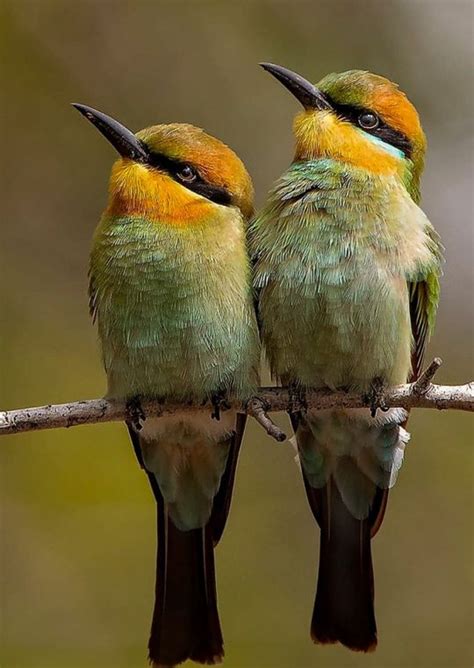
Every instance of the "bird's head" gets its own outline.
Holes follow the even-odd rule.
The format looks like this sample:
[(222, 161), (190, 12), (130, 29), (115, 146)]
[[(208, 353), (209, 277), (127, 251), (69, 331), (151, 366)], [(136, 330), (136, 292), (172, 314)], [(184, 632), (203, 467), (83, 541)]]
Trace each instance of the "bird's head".
[(326, 75), (316, 86), (289, 69), (263, 62), (262, 67), (278, 79), (303, 104), (303, 111), (296, 116), (294, 123), (294, 131), (296, 139), (296, 161), (308, 160), (321, 157), (330, 158), (381, 174), (399, 173), (414, 200), (419, 199), (419, 181), (423, 169), (426, 141), (417, 111), (398, 86), (385, 78), (365, 71), (354, 70)]
[(229, 147), (200, 129), (188, 124), (156, 125), (134, 134), (119, 122), (101, 112), (81, 104), (73, 104), (108, 140), (121, 156), (113, 165), (109, 188), (109, 202), (108, 213), (115, 215), (141, 215), (167, 223), (181, 225), (198, 223), (207, 219), (219, 207), (237, 207), (247, 220), (253, 213), (253, 189), (250, 177), (243, 163)]

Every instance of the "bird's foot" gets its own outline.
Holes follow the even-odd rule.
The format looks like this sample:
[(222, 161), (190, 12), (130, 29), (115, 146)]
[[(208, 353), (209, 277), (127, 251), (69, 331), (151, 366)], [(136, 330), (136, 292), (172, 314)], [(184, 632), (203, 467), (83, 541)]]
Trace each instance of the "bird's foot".
[(291, 381), (288, 385), (288, 394), (289, 398), (288, 405), (288, 413), (290, 414), (307, 410), (307, 405), (305, 389), (299, 384)]
[(133, 397), (128, 401), (126, 406), (127, 414), (127, 423), (131, 424), (136, 431), (140, 431), (142, 427), (141, 421), (145, 421), (146, 417), (141, 404), (140, 396), (137, 395)]
[(220, 415), (221, 411), (225, 411), (230, 409), (231, 407), (227, 400), (225, 390), (221, 390), (216, 392), (211, 395), (211, 401), (213, 409), (211, 413), (211, 418), (220, 421)]
[(387, 386), (384, 380), (380, 377), (375, 377), (372, 381), (370, 388), (366, 396), (367, 403), (369, 404), (372, 418), (376, 416), (377, 408), (386, 413), (389, 409), (385, 402), (385, 390)]

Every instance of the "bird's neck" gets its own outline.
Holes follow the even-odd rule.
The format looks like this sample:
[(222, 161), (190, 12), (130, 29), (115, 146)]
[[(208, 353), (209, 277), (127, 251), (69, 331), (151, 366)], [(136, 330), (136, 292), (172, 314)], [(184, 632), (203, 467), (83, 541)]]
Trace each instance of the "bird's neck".
[(425, 143), (415, 144), (413, 156), (408, 160), (399, 149), (368, 134), (354, 128), (349, 124), (338, 123), (333, 114), (318, 114), (303, 112), (295, 118), (294, 129), (296, 142), (294, 162), (326, 160), (339, 165), (348, 170), (355, 169), (363, 170), (375, 176), (396, 176), (404, 186), (413, 200), (418, 204), (420, 197), (420, 178), (423, 170)]

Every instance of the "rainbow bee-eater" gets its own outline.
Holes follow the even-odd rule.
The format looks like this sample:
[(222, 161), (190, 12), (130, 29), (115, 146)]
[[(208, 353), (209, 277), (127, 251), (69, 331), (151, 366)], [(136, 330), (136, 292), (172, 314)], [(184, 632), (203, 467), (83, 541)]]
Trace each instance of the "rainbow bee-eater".
[(291, 415), (307, 497), (321, 532), (318, 582), (310, 633), (315, 643), (340, 643), (356, 651), (371, 651), (377, 644), (371, 547), (371, 538), (382, 523), (389, 488), (394, 484), (409, 436), (404, 427), (408, 415), (403, 409), (376, 410), (384, 386), (403, 383), (419, 374), (426, 342), (433, 326), (438, 301), (441, 252), (438, 236), (418, 205), (426, 142), (416, 109), (393, 82), (369, 72), (354, 70), (326, 76), (317, 86), (281, 66), (261, 64), (300, 100), (303, 108), (294, 121), (296, 149), (293, 163), (274, 186), (263, 209), (249, 228), (263, 341), (274, 377), (303, 395), (306, 388), (347, 388), (371, 397), (372, 409), (304, 411)]
[[(112, 167), (108, 204), (95, 233), (90, 263), (90, 306), (97, 323), (108, 384), (108, 397), (129, 401), (130, 411), (129, 431), (139, 462), (147, 473), (157, 505), (158, 539), (155, 603), (149, 643), (149, 658), (153, 666), (173, 666), (188, 659), (207, 664), (219, 663), (224, 653), (217, 605), (214, 560), (214, 548), (222, 534), (229, 509), (237, 459), (246, 418), (236, 408), (253, 392), (258, 380), (259, 340), (252, 298), (250, 267), (246, 247), (246, 223), (253, 210), (253, 183), (239, 157), (221, 141), (188, 124), (157, 125), (134, 134), (109, 116), (84, 105), (74, 105), (112, 144), (121, 156)], [(168, 416), (140, 420), (140, 400), (145, 398), (197, 406)], [(213, 412), (204, 403), (214, 405)]]

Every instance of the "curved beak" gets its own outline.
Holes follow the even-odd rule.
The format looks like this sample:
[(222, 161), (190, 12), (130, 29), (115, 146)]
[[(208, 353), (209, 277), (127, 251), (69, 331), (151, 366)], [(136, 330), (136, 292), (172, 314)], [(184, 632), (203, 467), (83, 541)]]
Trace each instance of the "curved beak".
[(143, 143), (138, 140), (132, 132), (120, 123), (107, 115), (86, 105), (75, 103), (71, 104), (94, 125), (106, 138), (114, 147), (122, 157), (128, 158), (140, 163), (147, 163), (149, 157), (148, 152)]
[(271, 74), (291, 92), (295, 96), (305, 109), (326, 110), (332, 109), (331, 105), (323, 93), (318, 88), (298, 74), (288, 69), (281, 66), (269, 63), (260, 63), (261, 67)]

